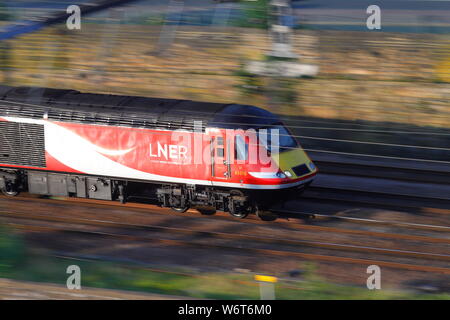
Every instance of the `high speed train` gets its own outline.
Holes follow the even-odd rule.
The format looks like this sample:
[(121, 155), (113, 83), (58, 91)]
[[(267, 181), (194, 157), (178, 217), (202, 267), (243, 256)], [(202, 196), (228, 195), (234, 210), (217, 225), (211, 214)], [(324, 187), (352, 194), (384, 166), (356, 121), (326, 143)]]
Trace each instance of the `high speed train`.
[(241, 219), (251, 213), (259, 213), (288, 196), (296, 196), (311, 182), (317, 173), (317, 168), (293, 136), (276, 115), (261, 108), (240, 104), (228, 104), (157, 98), (84, 93), (78, 91), (46, 88), (0, 86), (0, 188), (5, 195), (13, 196), (22, 191), (41, 195), (88, 198), (126, 202), (136, 195), (154, 197), (160, 205), (182, 212), (192, 207), (206, 207), (227, 212)]

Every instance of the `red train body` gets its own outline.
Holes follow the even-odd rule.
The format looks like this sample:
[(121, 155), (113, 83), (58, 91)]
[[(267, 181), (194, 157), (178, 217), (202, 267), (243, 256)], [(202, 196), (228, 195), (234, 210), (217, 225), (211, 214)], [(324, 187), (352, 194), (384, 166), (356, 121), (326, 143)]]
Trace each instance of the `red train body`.
[(233, 216), (244, 217), (249, 213), (263, 210), (272, 204), (274, 192), (285, 195), (301, 190), (311, 181), (318, 170), (276, 116), (262, 109), (250, 106), (217, 104), (179, 100), (88, 94), (70, 90), (0, 87), (0, 187), (7, 195), (13, 195), (22, 190), (44, 195), (74, 196), (110, 200), (126, 201), (137, 193), (143, 196), (156, 196), (160, 205), (183, 211), (192, 206), (204, 206), (230, 212)]

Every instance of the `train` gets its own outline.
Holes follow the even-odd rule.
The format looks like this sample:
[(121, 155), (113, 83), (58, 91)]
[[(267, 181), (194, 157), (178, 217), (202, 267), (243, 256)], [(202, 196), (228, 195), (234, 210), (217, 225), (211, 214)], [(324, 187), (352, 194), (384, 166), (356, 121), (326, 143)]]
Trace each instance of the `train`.
[(22, 192), (46, 196), (74, 197), (125, 202), (142, 197), (155, 199), (160, 206), (183, 212), (191, 208), (227, 212), (239, 219), (253, 213), (262, 218), (274, 204), (299, 195), (313, 180), (319, 170), (278, 116), (262, 108), (243, 104), (230, 104), (149, 97), (86, 93), (75, 90), (37, 87), (15, 87), (0, 85), (0, 189), (6, 196), (14, 196)]

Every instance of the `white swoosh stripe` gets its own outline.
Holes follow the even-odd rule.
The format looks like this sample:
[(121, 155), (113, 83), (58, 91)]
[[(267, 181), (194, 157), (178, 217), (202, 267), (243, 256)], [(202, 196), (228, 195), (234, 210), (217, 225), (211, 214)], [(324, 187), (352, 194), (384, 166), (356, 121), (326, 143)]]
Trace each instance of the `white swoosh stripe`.
[[(124, 150), (112, 150), (103, 148), (96, 145), (81, 137), (79, 137), (79, 138), (84, 140), (86, 144), (89, 144), (91, 148), (100, 153), (111, 156), (117, 156), (124, 155), (134, 150), (136, 148), (132, 148)], [(11, 117), (5, 117), (6, 120), (11, 121), (15, 121), (23, 123), (40, 124), (47, 126), (47, 124), (51, 124), (57, 126), (54, 124), (50, 122), (42, 120), (34, 119), (17, 118)], [(59, 126), (57, 127), (61, 128), (63, 128)]]
[(180, 178), (159, 175), (148, 173), (127, 167), (108, 158), (98, 152), (98, 147), (69, 130), (65, 128), (48, 121), (36, 119), (31, 119), (11, 117), (3, 117), (8, 121), (25, 123), (40, 124), (45, 126), (45, 142), (46, 150), (50, 155), (63, 164), (75, 170), (86, 174), (104, 176), (125, 178), (143, 180), (149, 180), (165, 182), (220, 186), (253, 189), (281, 189), (296, 186), (305, 183), (311, 179), (286, 184), (266, 185), (243, 184), (228, 182), (212, 182), (208, 180), (203, 180)]

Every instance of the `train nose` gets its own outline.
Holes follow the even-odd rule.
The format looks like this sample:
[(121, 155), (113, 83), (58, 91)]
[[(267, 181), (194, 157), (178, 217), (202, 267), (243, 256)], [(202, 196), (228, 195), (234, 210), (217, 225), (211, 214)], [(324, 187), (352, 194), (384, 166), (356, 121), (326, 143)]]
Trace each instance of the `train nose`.
[(289, 178), (294, 179), (302, 177), (311, 174), (315, 173), (317, 170), (316, 166), (306, 154), (302, 148), (296, 149), (279, 154), (277, 159), (275, 159), (281, 172), (282, 172)]

